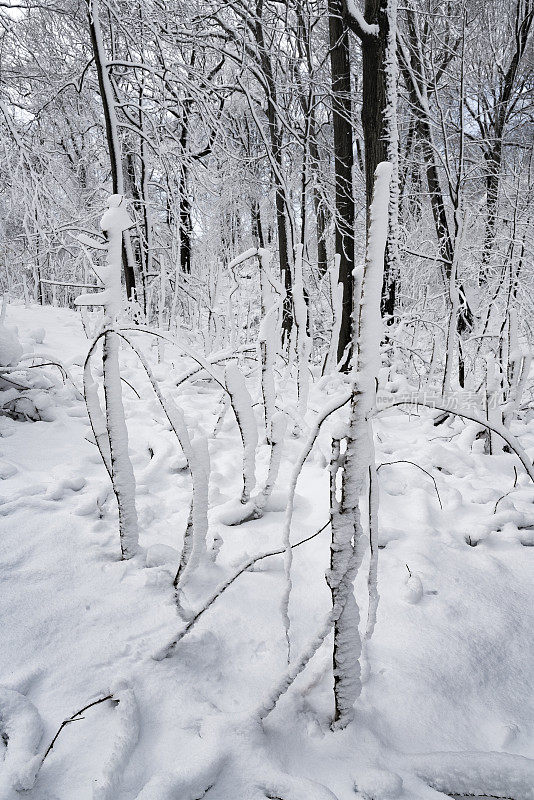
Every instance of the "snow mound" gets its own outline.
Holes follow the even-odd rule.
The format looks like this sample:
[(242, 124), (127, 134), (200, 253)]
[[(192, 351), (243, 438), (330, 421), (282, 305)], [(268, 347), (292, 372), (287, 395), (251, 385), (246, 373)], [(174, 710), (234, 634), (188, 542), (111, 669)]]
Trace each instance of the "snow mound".
[(41, 718), (36, 708), (25, 696), (16, 691), (0, 686), (0, 730), (7, 749), (4, 760), (0, 788), (11, 788), (19, 791), (32, 788), (40, 765), (40, 759), (37, 752), (43, 733), (43, 726)]
[(474, 752), (458, 753), (437, 752), (409, 757), (410, 765), (416, 774), (433, 788), (448, 794), (503, 797), (519, 800), (534, 800), (534, 760), (518, 755), (498, 752)]

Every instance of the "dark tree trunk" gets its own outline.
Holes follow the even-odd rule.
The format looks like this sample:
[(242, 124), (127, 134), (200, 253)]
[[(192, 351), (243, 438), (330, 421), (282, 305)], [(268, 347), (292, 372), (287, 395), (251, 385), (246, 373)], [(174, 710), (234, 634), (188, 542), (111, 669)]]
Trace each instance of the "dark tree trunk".
[[(143, 200), (140, 184), (135, 166), (135, 156), (131, 149), (125, 154), (126, 187), (127, 191), (143, 210), (142, 214), (146, 215), (146, 210), (145, 203), (139, 202)], [(146, 314), (146, 299), (144, 295), (145, 277), (148, 272), (147, 255), (145, 244), (140, 237), (135, 240), (134, 246), (134, 250), (143, 288), (143, 305)], [(148, 242), (146, 228), (145, 224), (145, 242)], [(123, 258), (124, 256), (124, 243), (123, 245)]]
[[(114, 128), (112, 112), (109, 95), (105, 85), (109, 79), (106, 72), (107, 68), (101, 46), (102, 42), (97, 33), (97, 27), (100, 31), (100, 23), (98, 17), (98, 7), (95, 8), (91, 0), (87, 0), (88, 20), (90, 35), (105, 123), (106, 136), (108, 147), (113, 190), (113, 194), (123, 194), (123, 168), (117, 132)], [(126, 289), (128, 298), (135, 296), (135, 273), (134, 266), (128, 252), (127, 241), (130, 232), (126, 231), (123, 236), (122, 258)]]
[(272, 169), (275, 192), (275, 200), (280, 271), (286, 292), (283, 311), (282, 326), (284, 340), (288, 343), (293, 323), (292, 292), (292, 282), (290, 244), (287, 220), (287, 201), (283, 178), (282, 132), (278, 123), (276, 87), (269, 53), (265, 41), (262, 22), (263, 0), (256, 0), (256, 17), (255, 34), (260, 56), (262, 70), (266, 81), (266, 109), (271, 147)]
[[(386, 107), (386, 86), (385, 57), (389, 28), (387, 10), (387, 0), (366, 0), (364, 15), (366, 25), (376, 25), (378, 30), (376, 34), (362, 28), (358, 22), (350, 13), (346, 0), (343, 1), (344, 17), (350, 27), (360, 39), (362, 51), (363, 92), (361, 117), (363, 131), (367, 218), (367, 233), (369, 229), (370, 209), (373, 195), (375, 170), (379, 163), (387, 160), (388, 153), (387, 132), (384, 114)], [(397, 277), (394, 272), (390, 249), (386, 245), (381, 308), (383, 315), (392, 322), (395, 308)]]
[[(363, 78), (362, 125), (364, 137), (365, 175), (367, 214), (367, 232), (370, 224), (370, 209), (372, 200), (376, 167), (388, 158), (387, 128), (384, 116), (387, 102), (385, 64), (385, 58), (389, 28), (387, 9), (387, 0), (366, 0), (364, 17), (369, 24), (378, 24), (378, 36), (366, 36), (361, 38)], [(382, 314), (389, 322), (393, 322), (395, 309), (397, 277), (394, 273), (390, 248), (386, 244), (381, 308)]]
[(179, 214), (180, 236), (180, 263), (182, 272), (189, 274), (191, 271), (191, 246), (192, 230), (191, 203), (189, 195), (189, 169), (187, 161), (188, 155), (188, 141), (189, 133), (188, 129), (189, 121), (189, 113), (191, 105), (191, 101), (189, 97), (184, 103), (183, 112), (183, 119), (180, 137), (181, 155), (182, 161), (179, 174)]
[(191, 244), (192, 230), (191, 203), (188, 195), (187, 176), (187, 170), (183, 168), (180, 183), (179, 215), (180, 223), (180, 263), (182, 272), (190, 274), (191, 270), (191, 253), (192, 249)]
[(254, 241), (258, 247), (263, 248), (265, 247), (263, 231), (261, 220), (260, 205), (254, 198), (251, 203), (251, 224), (252, 236)]
[[(351, 343), (354, 254), (354, 222), (355, 216), (352, 177), (353, 163), (353, 131), (351, 121), (352, 104), (351, 99), (350, 53), (348, 29), (342, 15), (342, 6), (340, 0), (328, 0), (333, 122), (335, 180), (335, 251), (339, 256), (339, 281), (343, 287), (342, 315), (338, 342), (337, 359), (339, 363), (349, 352)], [(349, 358), (344, 360), (344, 369), (348, 369)]]
[(485, 153), (486, 171), (486, 212), (485, 231), (482, 262), (482, 279), (484, 282), (487, 278), (487, 272), (494, 246), (496, 230), (501, 167), (502, 167), (502, 131), (491, 149)]
[(367, 229), (369, 225), (369, 216), (374, 186), (374, 176), (377, 165), (387, 159), (387, 148), (384, 112), (386, 105), (386, 90), (384, 64), (388, 29), (387, 0), (365, 0), (365, 19), (370, 24), (378, 24), (379, 32), (377, 36), (361, 36), (363, 84), (363, 96), (361, 116), (364, 139), (365, 178), (367, 211)]

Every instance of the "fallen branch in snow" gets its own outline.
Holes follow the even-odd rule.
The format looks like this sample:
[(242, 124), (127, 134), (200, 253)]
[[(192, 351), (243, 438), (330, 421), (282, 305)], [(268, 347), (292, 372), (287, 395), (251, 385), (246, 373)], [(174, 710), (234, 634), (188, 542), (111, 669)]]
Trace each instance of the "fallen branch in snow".
[(534, 800), (534, 760), (518, 755), (499, 752), (434, 752), (406, 756), (407, 763), (417, 776), (435, 790), (451, 795), (500, 798), (502, 800)]
[(54, 286), (60, 286), (73, 288), (90, 289), (103, 290), (105, 287), (101, 285), (97, 284), (71, 283), (46, 279), (41, 278), (39, 283)]
[(80, 715), (90, 708), (113, 698), (113, 694), (109, 694), (86, 705), (70, 717), (63, 721), (50, 743), (41, 760), (41, 766), (54, 746), (56, 741), (64, 728), (69, 723), (83, 719)]
[[(208, 600), (202, 607), (187, 623), (179, 634), (167, 645), (154, 655), (154, 659), (159, 661), (171, 656), (177, 644), (196, 624), (200, 618), (209, 608), (234, 582), (238, 577), (248, 570), (257, 562), (268, 557), (285, 554), (286, 549), (284, 548), (267, 552), (251, 558), (242, 564), (236, 571), (233, 576), (222, 583), (216, 588)], [(291, 545), (292, 550), (318, 536), (331, 524), (329, 519), (320, 529), (313, 534)]]
[(406, 463), (411, 465), (419, 469), (427, 475), (433, 482), (437, 497), (441, 510), (443, 510), (443, 507), (440, 496), (435, 479), (428, 471), (418, 464), (412, 461), (404, 459), (398, 459), (400, 460), (389, 462), (383, 462), (376, 467), (377, 472), (382, 466), (393, 465), (402, 463)]
[[(19, 389), (24, 390), (28, 390), (32, 388), (32, 386), (27, 384), (22, 384), (16, 381), (11, 378), (6, 377), (6, 369), (2, 369), (0, 372), (0, 376), (1, 380), (4, 380)], [(15, 371), (20, 371), (19, 369)]]
[(448, 402), (443, 397), (429, 398), (423, 396), (414, 398), (399, 398), (380, 408), (380, 412), (402, 405), (422, 406), (443, 411), (444, 413), (451, 414), (473, 421), (501, 436), (518, 457), (530, 478), (534, 483), (534, 466), (530, 461), (526, 453), (516, 438), (505, 426), (494, 421), (490, 422), (482, 415), (473, 409), (463, 408), (458, 408), (455, 401)]
[[(237, 354), (248, 354), (243, 357), (250, 360), (254, 361), (258, 360), (249, 354), (256, 350), (253, 346), (247, 345), (230, 352), (226, 351), (222, 354), (221, 353), (210, 356), (205, 360), (211, 365), (213, 365), (234, 359)], [(204, 366), (197, 366), (183, 375), (176, 381), (175, 386), (178, 388), (188, 380), (204, 370)]]
[(51, 360), (50, 355), (38, 353), (28, 353), (21, 356), (20, 362), (36, 359), (42, 359), (45, 363), (28, 365), (27, 369), (48, 366), (54, 366), (58, 368), (62, 374), (64, 380), (68, 380), (72, 384), (76, 391), (78, 399), (83, 399), (83, 395), (78, 388), (68, 369), (59, 361)]

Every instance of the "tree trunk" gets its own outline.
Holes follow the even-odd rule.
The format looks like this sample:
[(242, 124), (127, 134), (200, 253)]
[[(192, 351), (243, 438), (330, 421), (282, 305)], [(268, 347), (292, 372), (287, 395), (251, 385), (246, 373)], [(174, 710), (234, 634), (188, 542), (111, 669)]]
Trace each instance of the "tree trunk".
[(339, 256), (339, 281), (343, 287), (342, 312), (338, 343), (337, 359), (340, 363), (345, 356), (344, 369), (348, 369), (352, 324), (351, 320), (352, 310), (354, 255), (354, 222), (355, 216), (352, 179), (353, 161), (353, 134), (351, 120), (352, 105), (351, 100), (350, 54), (348, 28), (342, 16), (342, 7), (339, 0), (328, 0), (329, 22), (330, 52), (332, 98), (335, 180), (335, 205), (336, 209), (335, 230), (335, 251)]
[[(104, 49), (100, 24), (98, 0), (87, 0), (88, 18), (90, 35), (105, 123), (106, 136), (108, 145), (113, 190), (113, 194), (124, 194), (124, 182), (121, 149), (118, 131), (113, 92), (108, 72), (108, 67)], [(127, 295), (130, 299), (135, 293), (135, 273), (129, 232), (125, 231), (123, 235), (122, 261)]]
[(286, 293), (284, 304), (282, 322), (283, 337), (288, 344), (293, 322), (292, 293), (292, 276), (291, 271), (292, 255), (290, 255), (290, 240), (287, 217), (287, 200), (283, 177), (282, 136), (282, 132), (278, 124), (276, 87), (269, 53), (266, 46), (262, 22), (263, 0), (256, 0), (256, 12), (257, 20), (255, 28), (255, 34), (259, 50), (262, 70), (267, 84), (266, 93), (267, 109), (266, 109), (271, 147), (272, 169), (275, 192), (275, 200), (280, 270)]
[[(363, 132), (367, 219), (367, 234), (369, 233), (370, 211), (374, 187), (375, 168), (388, 157), (387, 129), (385, 115), (387, 99), (385, 59), (389, 31), (388, 8), (388, 0), (365, 0), (364, 25), (352, 14), (348, 2), (344, 0), (344, 17), (350, 27), (360, 39), (362, 52), (363, 91), (361, 116)], [(386, 245), (381, 306), (384, 314), (391, 319), (395, 310), (396, 288), (396, 279), (392, 254)], [(371, 31), (369, 26), (375, 26), (375, 30)]]

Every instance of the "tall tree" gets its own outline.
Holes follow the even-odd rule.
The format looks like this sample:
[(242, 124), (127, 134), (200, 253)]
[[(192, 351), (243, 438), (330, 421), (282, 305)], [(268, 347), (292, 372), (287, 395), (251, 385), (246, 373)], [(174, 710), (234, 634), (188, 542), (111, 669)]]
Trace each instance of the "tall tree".
[[(111, 171), (113, 190), (113, 194), (124, 194), (124, 170), (115, 106), (115, 100), (109, 74), (109, 67), (105, 51), (100, 21), (99, 0), (86, 0), (90, 35), (104, 117)], [(136, 285), (133, 253), (129, 230), (124, 230), (123, 235), (123, 267), (128, 298), (133, 297)]]
[(339, 281), (343, 288), (341, 323), (339, 333), (337, 357), (339, 363), (344, 361), (344, 368), (348, 369), (351, 339), (354, 259), (355, 250), (354, 237), (355, 210), (353, 184), (353, 142), (350, 49), (348, 30), (344, 17), (341, 0), (328, 0), (333, 133), (335, 176), (335, 251), (339, 257)]

